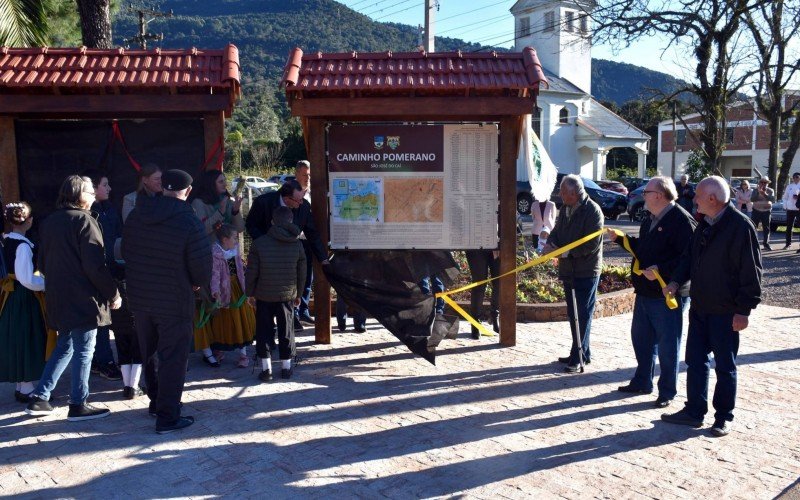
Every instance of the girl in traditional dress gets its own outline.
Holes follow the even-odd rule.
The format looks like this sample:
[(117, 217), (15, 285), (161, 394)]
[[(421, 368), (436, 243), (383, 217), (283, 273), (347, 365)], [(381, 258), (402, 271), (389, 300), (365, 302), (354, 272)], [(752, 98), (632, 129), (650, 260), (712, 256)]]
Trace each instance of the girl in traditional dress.
[(18, 402), (27, 403), (45, 366), (47, 331), (40, 301), (34, 292), (41, 292), (46, 288), (43, 276), (35, 274), (35, 254), (34, 245), (25, 236), (33, 221), (30, 205), (24, 202), (6, 204), (4, 214), (7, 222), (12, 225), (12, 231), (4, 236), (3, 257), (10, 274), (2, 280), (0, 323), (0, 382), (16, 382), (15, 397)]
[(255, 315), (252, 307), (247, 302), (244, 293), (245, 284), (243, 263), (238, 250), (238, 233), (232, 225), (218, 223), (214, 231), (216, 241), (212, 246), (212, 277), (210, 285), (211, 296), (219, 306), (218, 312), (210, 319), (211, 337), (211, 347), (219, 360), (219, 351), (237, 350), (239, 354), (237, 366), (244, 368), (250, 364), (245, 347), (252, 343), (255, 332)]

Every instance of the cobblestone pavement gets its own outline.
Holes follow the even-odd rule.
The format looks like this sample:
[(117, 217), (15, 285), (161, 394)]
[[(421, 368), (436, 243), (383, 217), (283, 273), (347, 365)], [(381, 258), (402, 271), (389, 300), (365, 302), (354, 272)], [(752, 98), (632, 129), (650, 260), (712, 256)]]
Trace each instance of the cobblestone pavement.
[[(216, 371), (203, 365), (197, 354), (191, 355), (183, 411), (197, 418), (196, 425), (174, 434), (156, 435), (145, 398), (121, 401), (121, 383), (91, 378), (92, 401), (113, 410), (110, 418), (78, 423), (66, 422), (68, 376), (54, 392), (55, 416), (28, 418), (12, 397), (13, 385), (0, 383), (0, 495), (31, 497), (230, 497), (287, 498), (403, 498), (460, 495), (477, 498), (646, 498), (771, 498), (792, 487), (800, 475), (800, 413), (800, 341), (796, 333), (800, 310), (759, 306), (741, 340), (738, 406), (732, 434), (724, 438), (712, 438), (707, 426), (699, 430), (661, 423), (652, 396), (623, 397), (615, 388), (632, 377), (634, 364), (629, 339), (630, 315), (599, 319), (593, 323), (593, 362), (582, 375), (563, 375), (555, 357), (567, 353), (569, 338), (567, 323), (519, 324), (517, 347), (500, 348), (495, 338), (469, 339), (464, 321), (458, 340), (444, 341), (435, 366), (412, 356), (389, 333), (370, 320), (367, 334), (335, 334), (331, 345), (314, 345), (310, 331), (299, 337), (299, 349), (304, 358), (291, 380), (259, 384), (252, 370), (236, 368), (230, 355)], [(683, 402), (685, 374), (681, 373), (678, 404)]]

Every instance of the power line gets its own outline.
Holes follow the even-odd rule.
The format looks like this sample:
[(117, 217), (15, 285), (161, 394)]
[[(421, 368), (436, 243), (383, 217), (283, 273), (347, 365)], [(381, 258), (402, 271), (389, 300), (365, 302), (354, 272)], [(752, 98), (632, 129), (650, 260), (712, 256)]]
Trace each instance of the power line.
[(421, 7), (425, 5), (425, 2), (422, 2), (422, 3), (397, 11), (390, 13), (378, 18), (375, 18), (374, 21), (378, 21), (387, 17), (410, 10), (416, 8)]
[[(479, 24), (484, 24), (484, 27), (493, 24), (504, 21), (508, 19), (509, 14), (505, 14), (503, 15), (463, 25), (458, 26), (445, 30), (439, 31), (439, 33), (446, 33), (454, 31)], [(499, 21), (496, 20), (499, 19)]]
[[(363, 4), (371, 1), (373, 0), (361, 0), (349, 6), (348, 7), (353, 10), (356, 10), (355, 7), (361, 4)], [(383, 3), (381, 2), (376, 2), (376, 6), (379, 3)], [(366, 7), (368, 8), (371, 6), (367, 5)]]
[(468, 11), (457, 14), (443, 18), (437, 20), (437, 24), (453, 18), (458, 17), (474, 12), (495, 6), (501, 4), (508, 3), (509, 0), (505, 0), (485, 6), (481, 7)]
[[(365, 12), (364, 15), (369, 16), (371, 16), (379, 12), (382, 12), (386, 9), (384, 8), (383, 7), (370, 12)], [(405, 0), (403, 1), (392, 5), (389, 7), (396, 7), (410, 2), (415, 0)], [(391, 0), (383, 0), (386, 1), (393, 1)], [(383, 3), (385, 2), (381, 2), (379, 3)]]

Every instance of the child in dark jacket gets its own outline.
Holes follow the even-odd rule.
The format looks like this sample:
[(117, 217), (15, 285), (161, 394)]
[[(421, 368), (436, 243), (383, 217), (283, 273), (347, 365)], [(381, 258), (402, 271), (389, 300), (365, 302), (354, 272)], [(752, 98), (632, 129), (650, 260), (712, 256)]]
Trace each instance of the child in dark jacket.
[(292, 359), (295, 355), (295, 347), (293, 321), (293, 308), (299, 304), (305, 280), (306, 269), (305, 252), (298, 238), (301, 230), (292, 223), (293, 213), (288, 207), (280, 206), (273, 211), (273, 224), (265, 235), (258, 237), (251, 245), (245, 277), (247, 295), (251, 304), (256, 305), (256, 351), (261, 363), (260, 380), (266, 382), (272, 379), (271, 357), (267, 343), (268, 336), (273, 335), (276, 319), (280, 356), (282, 367), (281, 374), (284, 379), (290, 378), (293, 372)]

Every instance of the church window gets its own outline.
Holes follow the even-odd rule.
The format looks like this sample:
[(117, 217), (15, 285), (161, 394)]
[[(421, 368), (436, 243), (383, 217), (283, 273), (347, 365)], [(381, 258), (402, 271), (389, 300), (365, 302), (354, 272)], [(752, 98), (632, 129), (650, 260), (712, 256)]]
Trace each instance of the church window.
[(580, 16), (580, 30), (583, 34), (587, 34), (588, 32), (588, 14), (584, 14)]
[(676, 145), (681, 146), (687, 145), (686, 144), (686, 129), (680, 129), (676, 131)]
[(565, 22), (565, 28), (567, 32), (573, 32), (574, 30), (575, 12), (573, 11), (566, 11), (565, 14), (566, 17)]
[(548, 12), (545, 12), (544, 17), (544, 26), (543, 31), (553, 31), (555, 28), (555, 13), (552, 11)]
[(517, 38), (525, 37), (530, 35), (530, 17), (523, 17), (519, 19), (519, 23), (517, 35), (516, 34)]
[(562, 107), (559, 112), (559, 123), (562, 124), (568, 124), (569, 113), (567, 108), (566, 107)]

